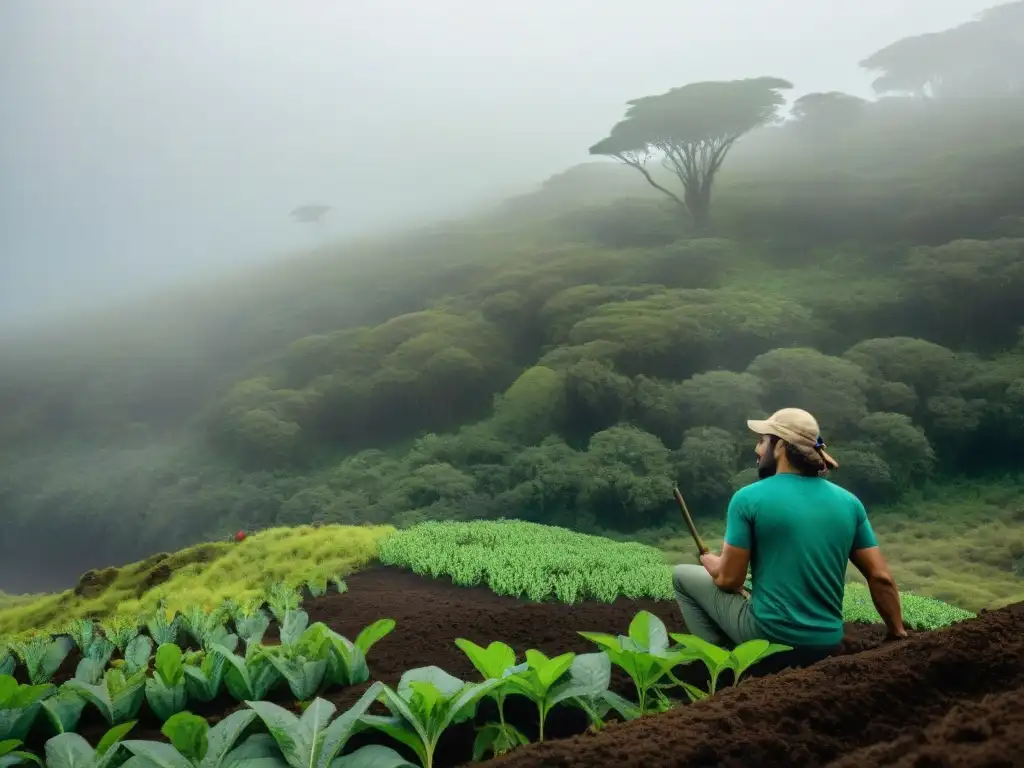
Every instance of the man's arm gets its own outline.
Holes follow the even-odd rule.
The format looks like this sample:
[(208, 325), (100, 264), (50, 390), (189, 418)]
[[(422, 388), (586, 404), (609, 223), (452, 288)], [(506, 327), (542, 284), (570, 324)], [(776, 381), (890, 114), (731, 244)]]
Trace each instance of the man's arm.
[(721, 555), (708, 554), (701, 556), (701, 562), (712, 577), (714, 584), (724, 591), (739, 592), (743, 587), (745, 581), (750, 559), (750, 551), (724, 543)]
[(879, 547), (878, 542), (863, 505), (858, 500), (855, 511), (857, 523), (850, 560), (866, 579), (874, 605), (886, 625), (890, 637), (901, 638), (908, 636), (903, 624), (901, 606), (898, 588)]
[(907, 633), (903, 623), (900, 599), (898, 588), (879, 547), (876, 546), (853, 550), (849, 558), (866, 579), (874, 605), (886, 625), (890, 637), (906, 637)]
[(722, 555), (707, 554), (700, 557), (700, 561), (711, 576), (716, 586), (725, 591), (738, 592), (742, 590), (750, 560), (753, 536), (753, 526), (750, 512), (740, 491), (732, 496), (728, 509)]

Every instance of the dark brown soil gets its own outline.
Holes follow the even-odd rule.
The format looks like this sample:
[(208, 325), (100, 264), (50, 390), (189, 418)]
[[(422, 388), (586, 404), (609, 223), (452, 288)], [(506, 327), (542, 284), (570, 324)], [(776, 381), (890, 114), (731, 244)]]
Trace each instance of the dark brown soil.
[[(546, 725), (546, 743), (531, 745), (492, 763), (496, 766), (825, 766), (987, 766), (1024, 766), (1024, 608), (990, 613), (973, 622), (939, 633), (923, 633), (897, 645), (882, 645), (884, 631), (880, 626), (849, 625), (840, 658), (828, 659), (811, 668), (752, 679), (707, 701), (627, 724), (611, 724), (599, 734), (587, 734), (584, 715), (571, 709), (552, 711)], [(405, 670), (434, 664), (461, 678), (475, 680), (478, 674), (453, 641), (460, 636), (484, 645), (496, 639), (509, 643), (520, 654), (532, 647), (549, 654), (567, 651), (592, 652), (596, 648), (577, 633), (580, 629), (624, 633), (637, 610), (653, 611), (674, 631), (684, 631), (675, 602), (617, 600), (614, 604), (531, 604), (495, 595), (485, 588), (467, 589), (395, 569), (380, 568), (348, 577), (349, 592), (319, 598), (304, 605), (312, 621), (322, 621), (351, 639), (365, 626), (384, 616), (397, 620), (396, 630), (376, 645), (368, 656), (372, 677), (394, 686)], [(434, 760), (438, 768), (469, 763), (474, 732), (470, 723), (446, 731)], [(536, 738), (536, 713), (531, 704), (511, 697), (505, 714), (532, 739)], [(193, 709), (215, 721), (240, 706), (226, 698)], [(366, 685), (327, 692), (341, 712), (366, 690)], [(88, 711), (79, 730), (94, 744), (107, 727)], [(159, 738), (159, 725), (145, 713), (131, 738)], [(369, 732), (350, 741), (352, 749), (370, 742), (394, 744)], [(619, 673), (612, 682), (616, 690), (632, 697), (631, 682)], [(269, 698), (295, 710), (284, 687)], [(493, 715), (486, 704), (479, 713), (478, 724)]]

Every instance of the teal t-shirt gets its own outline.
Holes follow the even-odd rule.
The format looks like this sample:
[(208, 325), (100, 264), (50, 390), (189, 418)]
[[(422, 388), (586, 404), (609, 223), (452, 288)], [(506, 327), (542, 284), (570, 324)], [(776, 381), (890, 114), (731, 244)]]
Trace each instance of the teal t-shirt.
[(824, 478), (778, 474), (749, 485), (735, 493), (728, 507), (725, 542), (731, 546), (750, 550), (753, 587), (751, 602), (752, 614), (770, 639), (792, 646), (817, 646), (838, 644), (843, 638), (842, 612), (847, 564), (853, 550), (877, 546), (877, 541), (862, 503), (852, 494)]

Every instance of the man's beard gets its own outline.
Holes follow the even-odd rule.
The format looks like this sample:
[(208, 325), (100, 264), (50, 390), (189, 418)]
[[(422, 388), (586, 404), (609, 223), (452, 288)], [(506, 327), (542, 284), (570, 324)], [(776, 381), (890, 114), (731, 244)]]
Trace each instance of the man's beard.
[(773, 452), (766, 452), (764, 456), (758, 459), (757, 465), (758, 479), (765, 479), (775, 475), (777, 471), (777, 462)]

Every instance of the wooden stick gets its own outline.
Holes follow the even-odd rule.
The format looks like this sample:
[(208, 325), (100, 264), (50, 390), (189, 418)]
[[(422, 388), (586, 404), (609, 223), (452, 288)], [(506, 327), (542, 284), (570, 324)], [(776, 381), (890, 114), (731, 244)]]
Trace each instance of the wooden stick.
[(677, 487), (673, 488), (675, 497), (680, 506), (684, 519), (692, 537), (698, 549), (699, 556), (706, 554), (710, 551), (703, 541), (698, 532), (686, 505), (681, 493)]

